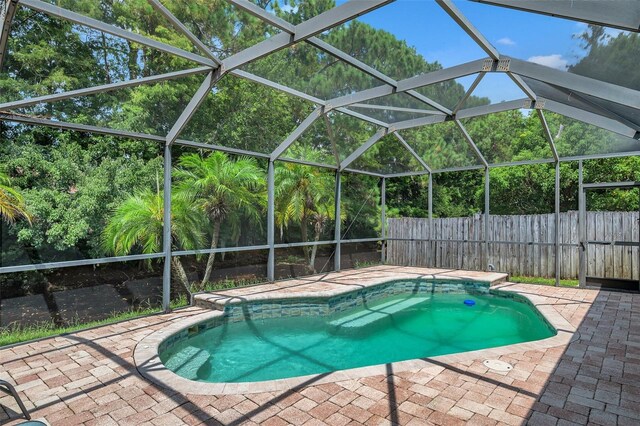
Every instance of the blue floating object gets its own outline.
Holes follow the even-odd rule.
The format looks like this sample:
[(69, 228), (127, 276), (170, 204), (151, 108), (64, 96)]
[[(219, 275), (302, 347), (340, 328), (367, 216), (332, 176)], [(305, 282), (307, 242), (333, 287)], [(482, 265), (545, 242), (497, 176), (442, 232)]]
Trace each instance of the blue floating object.
[(466, 299), (465, 301), (464, 299), (464, 304), (468, 306), (472, 306), (475, 305), (476, 302), (475, 301), (470, 299)]

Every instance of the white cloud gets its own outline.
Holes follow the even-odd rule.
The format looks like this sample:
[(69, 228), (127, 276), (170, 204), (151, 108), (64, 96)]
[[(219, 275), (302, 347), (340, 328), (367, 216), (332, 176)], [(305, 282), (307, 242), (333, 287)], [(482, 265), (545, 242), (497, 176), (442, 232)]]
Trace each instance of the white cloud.
[(516, 44), (516, 42), (511, 39), (507, 37), (500, 38), (502, 39), (497, 40), (497, 43), (502, 45), (509, 46), (515, 46)]
[(566, 70), (568, 65), (568, 61), (563, 58), (561, 54), (550, 54), (552, 55), (540, 56), (533, 56), (527, 59), (527, 61), (557, 69), (562, 70)]
[(617, 29), (607, 27), (606, 29), (605, 27), (605, 33), (608, 37), (609, 39), (616, 38), (621, 34), (626, 33), (625, 31)]

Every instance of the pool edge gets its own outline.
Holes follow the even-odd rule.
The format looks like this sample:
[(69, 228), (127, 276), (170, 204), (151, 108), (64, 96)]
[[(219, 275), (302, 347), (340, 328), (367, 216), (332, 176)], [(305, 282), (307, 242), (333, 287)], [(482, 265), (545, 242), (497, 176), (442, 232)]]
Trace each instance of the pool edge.
[[(553, 308), (545, 302), (544, 297), (528, 294), (509, 287), (510, 283), (500, 280), (491, 283), (491, 288), (503, 292), (512, 292), (525, 298), (535, 307), (556, 331), (556, 335), (545, 339), (465, 352), (363, 367), (318, 374), (266, 381), (235, 383), (212, 383), (192, 381), (179, 376), (166, 368), (159, 358), (158, 349), (162, 342), (172, 335), (204, 321), (223, 316), (223, 310), (210, 310), (173, 323), (161, 330), (155, 332), (144, 338), (137, 344), (133, 354), (135, 365), (142, 376), (156, 384), (182, 393), (196, 395), (224, 395), (284, 391), (313, 384), (331, 383), (377, 375), (388, 375), (390, 369), (393, 373), (422, 369), (432, 366), (437, 369), (443, 369), (442, 364), (447, 364), (482, 359), (496, 358), (510, 353), (553, 348), (568, 344), (572, 339), (576, 330), (568, 321)], [(321, 292), (315, 296), (325, 297)], [(345, 293), (354, 289), (345, 289)], [(327, 297), (335, 295), (331, 292)]]

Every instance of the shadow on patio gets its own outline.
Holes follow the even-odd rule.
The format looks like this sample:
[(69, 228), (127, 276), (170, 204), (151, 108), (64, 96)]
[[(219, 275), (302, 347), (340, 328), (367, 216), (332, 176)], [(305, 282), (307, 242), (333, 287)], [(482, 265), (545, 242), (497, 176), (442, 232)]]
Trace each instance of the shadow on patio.
[[(463, 424), (469, 422), (520, 424), (629, 424), (637, 424), (640, 413), (640, 295), (587, 290), (521, 285), (519, 291), (548, 298), (548, 303), (579, 329), (568, 347), (510, 353), (499, 358), (515, 366), (508, 374), (487, 370), (480, 359), (450, 363), (430, 358), (420, 370), (402, 371), (388, 363), (384, 374), (324, 384), (322, 374), (288, 391), (213, 396), (185, 395), (153, 385), (142, 378), (131, 360), (131, 352), (141, 337), (166, 323), (180, 319), (185, 313), (168, 317), (155, 316), (20, 346), (10, 353), (2, 351), (5, 364), (25, 371), (16, 376), (17, 382), (26, 384), (22, 393), (26, 399), (41, 404), (32, 411), (34, 418), (45, 417), (51, 424), (69, 424), (74, 423), (137, 424), (166, 421), (170, 424), (223, 424), (227, 425), (256, 424)], [(43, 401), (44, 395), (51, 395), (51, 401)]]

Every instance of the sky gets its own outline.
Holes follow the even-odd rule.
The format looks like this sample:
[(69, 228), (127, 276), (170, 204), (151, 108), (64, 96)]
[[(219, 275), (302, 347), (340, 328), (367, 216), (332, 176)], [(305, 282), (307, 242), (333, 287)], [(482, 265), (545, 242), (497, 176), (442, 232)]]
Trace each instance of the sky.
[[(454, 0), (455, 4), (476, 27), (498, 50), (501, 54), (549, 66), (563, 70), (580, 59), (585, 54), (576, 36), (586, 30), (586, 24), (573, 21), (462, 0)], [(487, 56), (473, 40), (432, 0), (398, 0), (393, 3), (362, 16), (359, 20), (392, 33), (412, 46), (430, 62), (439, 61), (445, 68)], [(524, 94), (506, 75), (489, 73), (474, 91), (474, 95), (488, 97), (493, 102), (523, 98)], [(468, 77), (458, 81), (467, 88), (475, 77)], [(345, 0), (338, 0), (338, 5)]]

